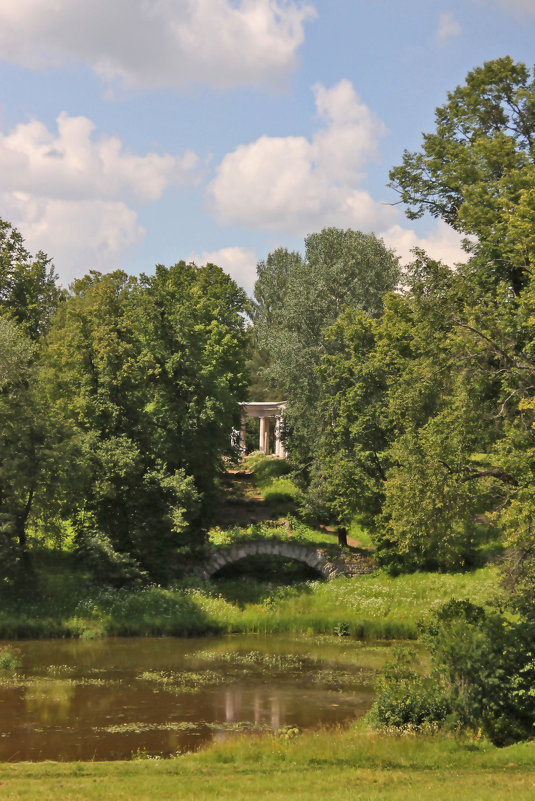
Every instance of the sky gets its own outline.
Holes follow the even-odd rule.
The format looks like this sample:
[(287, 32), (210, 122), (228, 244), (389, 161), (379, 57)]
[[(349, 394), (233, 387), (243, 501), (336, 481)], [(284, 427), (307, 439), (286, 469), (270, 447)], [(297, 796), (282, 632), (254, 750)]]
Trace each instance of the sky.
[(188, 261), (217, 263), (251, 293), (258, 261), (279, 246), (304, 251), (304, 237), (329, 225), (375, 233), (406, 262), (415, 245), (450, 264), (464, 259), (458, 235), (446, 225), (431, 218), (415, 222), (406, 219), (395, 192), (387, 187), (389, 169), (401, 163), (403, 151), (419, 149), (422, 133), (433, 130), (435, 111), (472, 68), (505, 54), (532, 67), (535, 60), (535, 0), (54, 0), (0, 0), (0, 217), (18, 227), (30, 251), (44, 250), (52, 259), (64, 287), (93, 268), (105, 272), (119, 268), (132, 275), (153, 273), (154, 265)]

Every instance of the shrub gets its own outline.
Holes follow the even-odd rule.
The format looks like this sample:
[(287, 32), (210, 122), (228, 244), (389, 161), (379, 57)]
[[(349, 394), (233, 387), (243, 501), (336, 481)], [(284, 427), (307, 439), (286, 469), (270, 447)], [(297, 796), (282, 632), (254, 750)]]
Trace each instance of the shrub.
[(414, 649), (400, 647), (395, 649), (392, 658), (384, 667), (380, 674), (376, 687), (376, 698), (369, 714), (369, 719), (373, 726), (380, 728), (417, 729), (444, 722), (451, 709), (449, 700), (442, 686), (435, 686), (429, 678), (424, 678), (412, 668), (418, 661), (418, 654)]
[(480, 730), (496, 745), (504, 745), (533, 736), (535, 717), (535, 623), (529, 619), (511, 620), (500, 612), (493, 610), (488, 611), (467, 601), (452, 600), (438, 610), (424, 637), (430, 649), (434, 670), (447, 688), (453, 712), (461, 727)]
[(467, 601), (451, 600), (437, 611), (422, 637), (429, 648), (432, 668), (430, 676), (422, 677), (413, 668), (417, 653), (406, 649), (396, 651), (393, 660), (385, 666), (377, 685), (377, 697), (370, 714), (372, 724), (383, 727), (420, 728), (425, 724), (448, 724), (462, 730), (481, 732), (496, 745), (504, 745), (533, 736), (535, 716), (535, 623), (526, 620), (512, 621), (496, 610), (488, 611)]

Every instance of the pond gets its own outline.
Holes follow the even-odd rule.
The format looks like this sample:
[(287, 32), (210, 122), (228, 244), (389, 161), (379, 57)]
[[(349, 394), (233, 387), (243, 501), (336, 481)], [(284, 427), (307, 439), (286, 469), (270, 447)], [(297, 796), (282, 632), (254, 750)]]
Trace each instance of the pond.
[(289, 727), (305, 728), (349, 723), (368, 710), (372, 702), (375, 675), (387, 656), (389, 644), (368, 645), (342, 638), (306, 639), (251, 635), (204, 639), (123, 639), (38, 641), (10, 643), (18, 652), (21, 665), (15, 674), (0, 674), (0, 761), (45, 760), (105, 760), (128, 759), (137, 754), (165, 756), (196, 749), (212, 741), (241, 732), (277, 731)]

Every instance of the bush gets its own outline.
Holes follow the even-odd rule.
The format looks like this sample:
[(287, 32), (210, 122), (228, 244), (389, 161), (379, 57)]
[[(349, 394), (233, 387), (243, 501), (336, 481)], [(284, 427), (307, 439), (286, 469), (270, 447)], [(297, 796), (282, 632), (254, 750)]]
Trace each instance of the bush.
[(437, 612), (424, 637), (429, 647), (435, 671), (447, 688), (453, 712), (461, 727), (480, 731), (496, 745), (506, 745), (532, 736), (535, 722), (535, 625), (531, 619), (511, 620), (500, 612), (492, 610), (488, 611), (467, 601), (452, 600)]
[(535, 623), (526, 620), (512, 621), (499, 612), (486, 610), (467, 601), (451, 600), (437, 611), (422, 637), (429, 648), (432, 668), (430, 677), (422, 677), (413, 670), (417, 653), (405, 649), (396, 652), (393, 661), (386, 665), (377, 683), (377, 697), (370, 714), (371, 723), (383, 727), (420, 728), (425, 724), (449, 724), (458, 729), (482, 733), (496, 745), (506, 745), (532, 736), (535, 722)]
[(451, 711), (450, 703), (442, 685), (434, 685), (429, 678), (424, 678), (412, 668), (418, 661), (418, 653), (413, 649), (402, 647), (394, 649), (392, 659), (383, 667), (376, 686), (376, 698), (369, 714), (370, 723), (377, 728), (419, 729), (442, 723)]

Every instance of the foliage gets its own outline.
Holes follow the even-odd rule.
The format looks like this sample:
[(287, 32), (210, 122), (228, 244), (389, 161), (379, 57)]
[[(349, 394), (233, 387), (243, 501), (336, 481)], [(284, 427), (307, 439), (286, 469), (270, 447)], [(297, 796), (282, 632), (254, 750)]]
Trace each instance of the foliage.
[(503, 745), (532, 736), (535, 723), (535, 628), (531, 620), (512, 620), (496, 611), (488, 611), (467, 601), (452, 601), (439, 610), (428, 629), (426, 638), (435, 670), (445, 684), (455, 716), (461, 726), (481, 730), (494, 744)]
[(284, 393), (288, 403), (286, 418), (291, 434), (292, 457), (298, 468), (306, 474), (321, 423), (318, 417), (318, 378), (315, 368), (325, 351), (323, 336), (325, 329), (334, 322), (347, 306), (365, 310), (373, 316), (381, 313), (383, 294), (394, 287), (398, 279), (397, 259), (376, 236), (348, 230), (328, 228), (305, 239), (305, 257), (280, 249), (269, 256), (266, 262), (259, 265), (258, 281), (255, 286), (256, 306), (254, 316), (259, 346), (265, 350), (272, 362), (266, 372)]
[(360, 522), (370, 525), (381, 509), (385, 474), (382, 455), (388, 440), (388, 424), (383, 407), (386, 389), (384, 369), (377, 359), (370, 358), (375, 346), (375, 322), (364, 312), (348, 308), (325, 333), (326, 352), (317, 371), (321, 382), (321, 414), (324, 422), (322, 436), (318, 444), (317, 455), (310, 470), (311, 478), (307, 494), (307, 509), (319, 519), (333, 520), (348, 528), (356, 513)]
[(451, 600), (437, 610), (425, 628), (424, 641), (430, 652), (432, 673), (428, 678), (417, 674), (411, 667), (411, 656), (407, 653), (398, 654), (394, 662), (386, 666), (378, 685), (378, 695), (373, 707), (372, 720), (380, 725), (398, 727), (447, 722), (457, 728), (481, 733), (499, 746), (531, 737), (535, 723), (535, 696), (533, 689), (535, 678), (535, 628), (531, 620), (512, 620), (495, 610), (488, 611), (468, 600)]
[(57, 277), (50, 260), (41, 250), (33, 258), (25, 248), (21, 234), (7, 222), (0, 219), (0, 314), (10, 318), (24, 329), (24, 333), (32, 340), (36, 340), (45, 333), (49, 326), (51, 318), (63, 294), (56, 284)]
[(525, 64), (514, 62), (507, 56), (486, 63), (470, 72), (464, 84), (448, 94), (448, 103), (436, 110), (436, 128), (433, 133), (424, 135), (422, 149), (416, 153), (405, 152), (402, 165), (393, 169), (390, 174), (392, 184), (400, 193), (402, 201), (409, 206), (407, 214), (412, 219), (420, 217), (427, 211), (445, 221), (461, 232), (477, 237), (477, 241), (467, 246), (491, 261), (495, 276), (508, 281), (518, 292), (524, 283), (525, 268), (533, 263), (533, 228), (532, 224), (534, 159), (533, 146), (535, 131), (535, 81)]
[(0, 671), (13, 672), (20, 666), (20, 655), (11, 647), (5, 646), (0, 648)]
[(49, 519), (61, 509), (69, 486), (66, 468), (71, 443), (66, 429), (48, 407), (44, 399), (39, 372), (35, 362), (35, 346), (24, 333), (24, 329), (13, 321), (0, 317), (0, 580), (22, 578), (22, 574), (29, 569), (28, 526), (30, 520)]
[(228, 276), (212, 264), (201, 268), (181, 262), (168, 269), (159, 265), (154, 276), (134, 279), (119, 271), (108, 275), (93, 273), (74, 283), (71, 296), (61, 305), (47, 339), (44, 373), (49, 405), (75, 429), (80, 443), (78, 460), (72, 466), (79, 488), (79, 501), (72, 518), (80, 553), (92, 562), (100, 579), (119, 582), (148, 574), (163, 580), (180, 569), (181, 555), (202, 518), (210, 513), (222, 454), (230, 449), (228, 433), (239, 416), (237, 401), (243, 397), (245, 382), (243, 347), (245, 296)]
[(526, 68), (506, 58), (490, 62), (468, 74), (466, 83), (449, 95), (449, 102), (437, 111), (435, 133), (425, 135), (421, 153), (405, 154), (403, 164), (390, 174), (413, 218), (429, 210), (463, 232), (478, 236), (469, 247), (473, 257), (454, 271), (416, 251), (414, 262), (406, 269), (401, 290), (385, 297), (383, 314), (375, 319), (349, 308), (324, 333), (324, 351), (317, 374), (320, 418), (315, 427), (321, 434), (308, 464), (308, 502), (317, 515), (346, 526), (353, 519), (372, 527), (380, 561), (394, 570), (470, 566), (476, 559), (483, 524), (490, 539), (498, 531), (517, 557), (509, 561), (509, 586), (522, 582), (525, 606), (535, 597), (532, 565), (534, 494), (534, 354), (535, 284), (532, 269), (534, 221), (532, 189), (535, 86)]
[(414, 671), (414, 666), (418, 664), (419, 654), (413, 649), (399, 647), (394, 650), (392, 657), (383, 667), (376, 685), (376, 696), (368, 719), (374, 727), (386, 729), (390, 728), (413, 731), (429, 730), (433, 725), (442, 724), (450, 711), (450, 702), (444, 689), (429, 679), (423, 679), (421, 673)]

